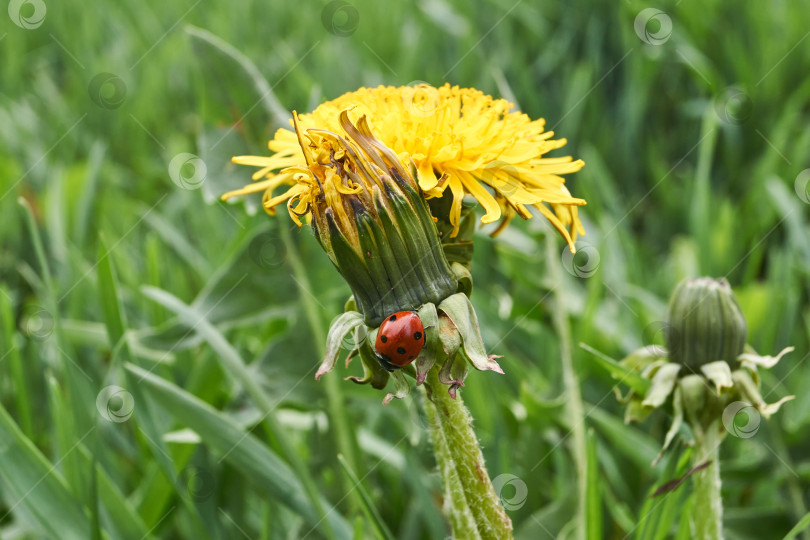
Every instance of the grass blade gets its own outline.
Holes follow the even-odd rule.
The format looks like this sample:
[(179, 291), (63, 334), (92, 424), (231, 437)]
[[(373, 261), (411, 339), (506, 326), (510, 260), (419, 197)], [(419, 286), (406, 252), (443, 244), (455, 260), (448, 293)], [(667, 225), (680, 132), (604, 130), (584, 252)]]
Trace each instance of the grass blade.
[(66, 540), (85, 540), (90, 537), (90, 524), (83, 509), (69, 489), (63, 478), (57, 469), (59, 462), (52, 464), (45, 457), (21, 431), (4, 408), (0, 404), (0, 479), (9, 508), (3, 518), (20, 506), (33, 517), (39, 527), (51, 537)]
[(279, 447), (301, 480), (314, 509), (323, 518), (324, 514), (314, 482), (306, 466), (287, 438), (279, 435), (282, 431), (273, 413), (277, 406), (261, 388), (239, 354), (213, 324), (208, 321), (205, 316), (166, 291), (151, 287), (143, 287), (144, 294), (173, 312), (190, 328), (196, 331), (217, 353), (216, 357), (220, 362), (224, 370), (240, 383), (263, 413), (263, 421), (272, 440)]
[(586, 507), (585, 511), (586, 523), (586, 538), (593, 540), (601, 540), (603, 537), (603, 529), (601, 484), (602, 480), (599, 473), (599, 468), (596, 445), (596, 438), (593, 429), (590, 429), (587, 436), (587, 442)]
[(378, 537), (388, 540), (393, 540), (394, 537), (383, 520), (370, 495), (364, 486), (361, 479), (350, 469), (347, 460), (339, 453), (338, 458), (340, 463), (360, 494), (360, 499), (362, 502), (362, 508), (367, 517), (375, 527)]
[(22, 360), (21, 354), (16, 342), (16, 329), (14, 325), (15, 320), (12, 301), (4, 286), (0, 285), (0, 319), (2, 326), (1, 330), (3, 337), (3, 349), (8, 358), (9, 369), (14, 388), (16, 412), (19, 417), (22, 431), (30, 437), (33, 433), (31, 406), (32, 399), (29, 397), (30, 387), (27, 381), (25, 365)]
[(810, 513), (806, 513), (802, 518), (785, 536), (782, 540), (792, 540), (798, 536), (802, 532), (810, 526)]
[(580, 347), (593, 355), (598, 364), (613, 375), (613, 377), (619, 379), (619, 382), (623, 383), (642, 395), (646, 392), (650, 384), (650, 382), (642, 377), (638, 374), (621, 365), (620, 363), (594, 348), (580, 342)]
[[(163, 379), (131, 364), (124, 367), (145, 386), (156, 402), (183, 424), (196, 431), (205, 443), (222, 455), (221, 460), (225, 460), (254, 484), (256, 488), (301, 515), (310, 526), (319, 528), (323, 532), (327, 530), (324, 519), (320, 518), (308, 499), (302, 484), (289, 467), (275, 454), (251, 434), (247, 434), (211, 406)], [(329, 510), (327, 517), (337, 537), (344, 540), (350, 537), (349, 527), (338, 513)]]

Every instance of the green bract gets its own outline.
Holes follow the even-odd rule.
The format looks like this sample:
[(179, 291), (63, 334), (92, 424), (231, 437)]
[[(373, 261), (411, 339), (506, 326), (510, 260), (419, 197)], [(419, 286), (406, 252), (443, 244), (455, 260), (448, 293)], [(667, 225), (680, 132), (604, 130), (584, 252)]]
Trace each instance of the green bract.
[(426, 303), (437, 303), (457, 291), (457, 280), (444, 254), (434, 221), (412, 175), (399, 161), (396, 155), (373, 137), (361, 120), (359, 129), (350, 123), (346, 114), (341, 117), (343, 126), (352, 141), (320, 131), (308, 135), (315, 140), (318, 157), (310, 172), (321, 185), (338, 185), (333, 195), (325, 193), (312, 208), (313, 218), (312, 224), (316, 237), (352, 290), (355, 301), (368, 326), (378, 326), (387, 315), (401, 310), (415, 310)]

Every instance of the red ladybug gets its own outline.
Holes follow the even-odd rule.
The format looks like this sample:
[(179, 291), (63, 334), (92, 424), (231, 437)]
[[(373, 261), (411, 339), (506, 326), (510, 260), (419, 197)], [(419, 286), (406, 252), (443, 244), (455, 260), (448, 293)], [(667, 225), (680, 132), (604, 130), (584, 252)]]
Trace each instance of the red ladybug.
[(426, 341), (424, 328), (421, 320), (416, 312), (410, 311), (401, 311), (388, 316), (381, 324), (378, 331), (375, 344), (375, 351), (382, 366), (389, 371), (408, 365), (419, 355)]

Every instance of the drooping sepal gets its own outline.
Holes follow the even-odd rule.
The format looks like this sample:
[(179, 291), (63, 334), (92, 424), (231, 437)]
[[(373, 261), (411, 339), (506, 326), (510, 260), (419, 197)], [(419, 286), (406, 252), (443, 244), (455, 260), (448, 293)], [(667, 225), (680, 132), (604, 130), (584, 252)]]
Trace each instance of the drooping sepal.
[(391, 373), (391, 377), (394, 382), (395, 388), (395, 392), (386, 394), (383, 400), (383, 404), (388, 404), (395, 398), (402, 399), (410, 393), (410, 385), (402, 371), (397, 370)]
[(764, 399), (760, 391), (759, 386), (754, 380), (750, 371), (746, 369), (741, 369), (736, 371), (732, 374), (735, 387), (739, 389), (740, 400), (750, 404), (760, 413), (766, 418), (777, 412), (785, 402), (792, 400), (795, 396), (786, 396), (774, 403), (768, 404)]
[(360, 313), (353, 311), (349, 311), (344, 313), (337, 317), (330, 327), (327, 337), (326, 350), (322, 363), (316, 373), (316, 380), (333, 369), (337, 361), (339, 353), (343, 345), (345, 337), (352, 332), (363, 323), (363, 317)]
[(448, 391), (451, 397), (455, 399), (458, 388), (463, 387), (469, 370), (468, 362), (462, 350), (459, 350), (455, 356), (447, 359), (438, 374), (439, 381), (443, 384), (449, 386)]
[(418, 310), (418, 314), (425, 330), (426, 338), (425, 344), (416, 361), (416, 381), (417, 385), (423, 384), (429, 371), (433, 366), (442, 356), (443, 350), (440, 335), (439, 317), (435, 305), (431, 303), (427, 303)]
[(717, 393), (719, 393), (726, 389), (732, 388), (733, 384), (732, 373), (728, 363), (723, 360), (719, 361), (708, 363), (701, 366), (701, 372), (713, 385)]
[[(374, 388), (379, 390), (385, 388), (390, 377), (389, 373), (383, 369), (373, 351), (373, 347), (369, 344), (373, 342), (373, 333), (369, 335), (367, 327), (361, 325), (356, 330), (356, 334), (355, 343), (359, 344), (355, 351), (360, 358), (363, 369), (363, 377), (349, 376), (344, 378), (358, 384), (369, 384)], [(348, 357), (347, 359), (347, 368), (348, 366)]]
[(761, 356), (750, 346), (746, 345), (744, 353), (739, 356), (738, 359), (742, 364), (746, 362), (755, 366), (769, 369), (773, 367), (781, 360), (783, 356), (795, 350), (794, 347), (786, 347), (775, 356)]
[(473, 284), (472, 276), (468, 268), (457, 262), (452, 262), (451, 267), (458, 283), (457, 292), (463, 293), (468, 297), (471, 295)]
[(461, 344), (472, 365), (479, 370), (491, 370), (503, 374), (503, 371), (495, 360), (499, 356), (487, 354), (481, 336), (476, 313), (468, 297), (462, 293), (457, 293), (443, 300), (438, 307), (439, 311), (445, 313), (455, 326), (461, 338)]
[(677, 381), (681, 366), (677, 364), (669, 363), (662, 363), (654, 372), (651, 376), (651, 385), (642, 403), (643, 406), (653, 408), (659, 407), (666, 401), (673, 390)]

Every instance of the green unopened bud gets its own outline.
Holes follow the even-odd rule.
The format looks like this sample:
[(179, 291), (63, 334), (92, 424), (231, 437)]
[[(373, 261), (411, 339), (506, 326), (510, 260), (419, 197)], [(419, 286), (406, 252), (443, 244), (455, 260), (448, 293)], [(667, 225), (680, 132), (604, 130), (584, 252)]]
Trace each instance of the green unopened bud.
[(667, 315), (666, 340), (670, 360), (687, 367), (683, 375), (690, 373), (700, 374), (702, 366), (718, 361), (724, 361), (734, 370), (738, 365), (738, 357), (744, 350), (747, 332), (745, 319), (726, 279), (698, 278), (683, 281), (678, 286), (670, 299)]

